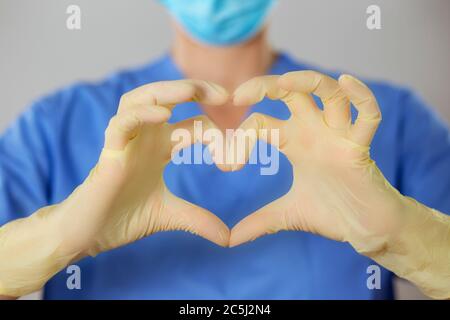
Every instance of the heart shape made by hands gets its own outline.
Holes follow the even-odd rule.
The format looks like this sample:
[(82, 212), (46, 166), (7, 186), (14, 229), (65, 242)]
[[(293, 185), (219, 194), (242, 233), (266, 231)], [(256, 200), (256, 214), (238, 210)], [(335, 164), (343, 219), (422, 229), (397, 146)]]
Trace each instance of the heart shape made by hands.
[[(337, 80), (314, 71), (298, 71), (279, 76), (265, 76), (252, 79), (239, 87), (232, 97), (236, 106), (248, 106), (259, 102), (265, 97), (282, 100), (289, 108), (292, 117), (285, 121), (258, 113), (251, 114), (236, 131), (254, 131), (244, 148), (236, 148), (237, 144), (224, 143), (219, 147), (214, 143), (221, 133), (210, 119), (204, 115), (172, 124), (167, 123), (175, 104), (191, 101), (213, 106), (225, 105), (230, 96), (222, 87), (205, 81), (183, 80), (154, 83), (138, 88), (123, 96), (117, 114), (111, 121), (106, 134), (105, 146), (97, 170), (97, 175), (105, 174), (110, 184), (120, 186), (120, 194), (116, 192), (111, 216), (97, 238), (94, 251), (101, 251), (128, 243), (158, 231), (183, 230), (194, 233), (222, 246), (235, 246), (269, 233), (285, 230), (299, 230), (316, 233), (335, 240), (348, 241), (351, 228), (353, 236), (362, 236), (367, 225), (377, 224), (370, 215), (361, 215), (364, 200), (372, 203), (384, 197), (385, 190), (374, 190), (372, 182), (374, 175), (381, 175), (369, 157), (369, 147), (381, 118), (377, 103), (371, 91), (357, 79), (346, 75)], [(231, 230), (214, 214), (172, 194), (165, 185), (162, 175), (164, 168), (180, 150), (196, 142), (206, 144), (216, 165), (223, 171), (239, 170), (245, 165), (257, 140), (262, 140), (277, 147), (289, 160), (293, 167), (293, 184), (288, 193), (243, 219)], [(204, 141), (195, 136), (195, 127), (198, 122), (215, 133)], [(190, 138), (181, 143), (170, 138), (179, 129), (189, 133)], [(358, 110), (358, 119), (352, 124), (350, 112), (350, 100)], [(323, 111), (315, 104), (312, 94), (320, 97), (323, 103)], [(121, 236), (113, 238), (109, 236), (111, 227)], [(259, 133), (276, 131), (277, 135)], [(367, 199), (368, 193), (373, 199)]]

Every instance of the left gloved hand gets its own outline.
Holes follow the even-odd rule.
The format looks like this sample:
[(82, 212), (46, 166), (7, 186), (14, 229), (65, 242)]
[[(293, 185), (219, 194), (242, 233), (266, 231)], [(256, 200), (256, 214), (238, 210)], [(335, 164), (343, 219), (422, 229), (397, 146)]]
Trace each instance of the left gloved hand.
[[(236, 246), (264, 235), (284, 230), (297, 230), (315, 233), (335, 240), (348, 242), (360, 253), (368, 256), (399, 275), (415, 283), (431, 297), (450, 297), (450, 218), (401, 195), (385, 178), (369, 155), (370, 145), (381, 119), (381, 114), (376, 100), (370, 89), (358, 80), (348, 75), (341, 76), (339, 81), (313, 71), (291, 72), (283, 76), (268, 76), (256, 78), (244, 84), (235, 92), (234, 101), (235, 105), (252, 105), (266, 97), (283, 100), (291, 111), (291, 117), (287, 122), (259, 114), (253, 114), (250, 121), (256, 120), (260, 127), (280, 130), (279, 150), (286, 155), (293, 166), (293, 185), (288, 193), (245, 218), (232, 229), (229, 246)], [(350, 100), (359, 112), (356, 121), (351, 123)], [(319, 109), (310, 94), (314, 94), (321, 98), (323, 110)]]

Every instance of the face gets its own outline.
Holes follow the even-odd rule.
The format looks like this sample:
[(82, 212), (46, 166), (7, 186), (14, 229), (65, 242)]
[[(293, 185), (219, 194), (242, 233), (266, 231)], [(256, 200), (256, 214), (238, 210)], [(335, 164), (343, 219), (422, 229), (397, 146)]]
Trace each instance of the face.
[(160, 0), (165, 6), (173, 17), (177, 20), (187, 33), (197, 40), (204, 43), (217, 46), (229, 46), (238, 44), (246, 41), (251, 38), (262, 29), (266, 18), (271, 9), (277, 0)]

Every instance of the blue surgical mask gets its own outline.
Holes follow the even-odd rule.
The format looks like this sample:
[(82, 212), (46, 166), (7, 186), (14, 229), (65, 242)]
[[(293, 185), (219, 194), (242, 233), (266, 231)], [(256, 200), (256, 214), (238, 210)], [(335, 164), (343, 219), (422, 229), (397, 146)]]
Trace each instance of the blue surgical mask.
[(217, 46), (226, 46), (238, 44), (244, 42), (252, 37), (261, 30), (266, 17), (276, 0), (160, 0), (167, 8), (171, 14), (184, 28), (190, 35), (201, 42)]

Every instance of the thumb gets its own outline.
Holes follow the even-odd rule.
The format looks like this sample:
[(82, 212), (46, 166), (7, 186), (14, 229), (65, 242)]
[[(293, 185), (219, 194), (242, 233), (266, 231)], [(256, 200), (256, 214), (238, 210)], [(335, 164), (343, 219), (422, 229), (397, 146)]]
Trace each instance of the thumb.
[(140, 106), (123, 112), (112, 117), (105, 132), (105, 142), (104, 149), (109, 150), (116, 150), (121, 151), (126, 147), (130, 140), (135, 138), (139, 129), (144, 125), (157, 125), (165, 122), (171, 117), (171, 112), (164, 107), (155, 105), (153, 106)]
[(242, 220), (232, 228), (230, 237), (229, 246), (234, 247), (253, 240), (265, 235), (276, 233), (283, 230), (289, 230), (290, 221), (288, 217), (287, 210), (281, 209), (276, 200), (275, 202), (269, 204), (256, 211)]
[(179, 230), (186, 231), (204, 238), (222, 247), (228, 247), (230, 231), (221, 219), (209, 211), (177, 197), (170, 193), (167, 200), (167, 206), (164, 214), (165, 218), (161, 222), (160, 231), (172, 231)]

